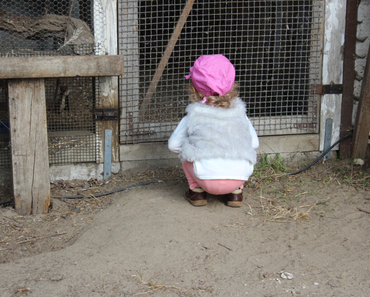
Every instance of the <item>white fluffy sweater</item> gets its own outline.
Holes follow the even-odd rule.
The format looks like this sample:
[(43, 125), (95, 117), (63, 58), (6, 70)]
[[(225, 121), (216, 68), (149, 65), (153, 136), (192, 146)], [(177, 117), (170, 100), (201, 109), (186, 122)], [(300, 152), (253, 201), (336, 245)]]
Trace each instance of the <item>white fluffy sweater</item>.
[(245, 104), (239, 97), (232, 101), (230, 109), (215, 108), (199, 102), (190, 104), (187, 108), (188, 115), (184, 117), (169, 139), (168, 145), (170, 150), (174, 152), (179, 153), (179, 157), (183, 160), (194, 162), (194, 171), (198, 178), (205, 179), (234, 179), (247, 180), (253, 171), (253, 166), (256, 162), (256, 154), (255, 150), (259, 145), (258, 138), (254, 129), (246, 115)]

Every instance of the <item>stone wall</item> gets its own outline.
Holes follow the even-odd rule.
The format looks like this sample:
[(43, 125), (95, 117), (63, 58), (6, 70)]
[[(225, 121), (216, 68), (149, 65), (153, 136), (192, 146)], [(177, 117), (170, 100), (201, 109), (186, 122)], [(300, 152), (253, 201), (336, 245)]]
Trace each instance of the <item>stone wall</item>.
[(356, 50), (355, 71), (354, 94), (354, 98), (353, 123), (354, 124), (357, 111), (358, 101), (360, 96), (362, 83), (362, 79), (364, 75), (365, 67), (367, 59), (367, 54), (369, 49), (370, 39), (370, 0), (361, 0), (359, 4), (358, 11), (358, 18), (357, 35)]

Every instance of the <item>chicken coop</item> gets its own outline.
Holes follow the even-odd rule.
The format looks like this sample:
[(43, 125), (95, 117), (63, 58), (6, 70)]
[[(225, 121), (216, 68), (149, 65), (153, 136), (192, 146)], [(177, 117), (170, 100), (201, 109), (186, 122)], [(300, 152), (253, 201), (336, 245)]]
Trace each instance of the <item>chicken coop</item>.
[[(184, 115), (185, 108), (188, 103), (187, 81), (183, 79), (198, 56), (221, 53), (229, 58), (236, 68), (236, 79), (240, 85), (240, 96), (246, 102), (248, 112), (259, 135), (318, 133), (318, 99), (315, 93), (316, 85), (321, 83), (321, 28), (323, 6), (319, 1), (175, 1), (140, 1), (131, 13), (125, 14), (127, 10), (119, 9), (120, 18), (125, 25), (130, 21), (134, 27), (138, 24), (138, 30), (134, 29), (129, 37), (126, 30), (131, 27), (125, 26), (119, 28), (120, 54), (126, 55), (128, 65), (132, 61), (132, 66), (121, 79), (121, 103), (122, 107), (121, 142), (125, 144), (152, 141), (165, 141)], [(180, 29), (180, 19), (185, 19)], [(136, 47), (132, 47), (132, 43), (137, 43)]]
[(120, 127), (121, 161), (160, 159), (172, 158), (163, 145), (184, 115), (188, 102), (188, 82), (184, 77), (198, 56), (209, 54), (224, 54), (236, 67), (236, 80), (239, 84), (240, 97), (246, 102), (247, 113), (259, 136), (261, 144), (259, 152), (278, 153), (306, 152), (323, 150), (326, 145), (324, 139), (325, 125), (330, 124), (330, 141), (338, 140), (340, 129), (340, 112), (341, 108), (343, 39), (345, 29), (346, 1), (311, 0), (307, 1), (220, 1), (206, 0), (200, 1), (188, 0), (140, 1), (118, 0), (118, 32), (119, 54), (125, 56), (125, 76), (120, 78)]
[[(114, 101), (117, 88), (116, 76), (123, 75), (123, 59), (114, 54), (114, 42), (102, 47), (102, 43), (109, 43), (109, 38), (103, 37), (107, 29), (115, 24), (114, 19), (110, 21), (110, 26), (106, 24), (106, 10), (102, 1), (68, 1), (1, 1), (0, 16), (0, 34), (2, 41), (0, 48), (1, 87), (0, 91), (1, 105), (0, 119), (1, 125), (1, 167), (11, 167), (15, 205), (18, 214), (47, 213), (50, 202), (50, 186), (49, 165), (101, 163), (103, 138), (101, 131), (110, 136), (111, 130), (105, 129), (111, 127), (112, 120), (117, 122), (118, 109)], [(106, 136), (104, 145), (111, 147), (115, 140), (108, 144)]]
[[(100, 99), (112, 92), (118, 95), (117, 112), (110, 120), (116, 123), (113, 133), (115, 154), (112, 162), (121, 162), (122, 167), (133, 161), (147, 163), (151, 160), (171, 160), (177, 157), (167, 152), (166, 142), (183, 116), (188, 102), (188, 82), (184, 77), (198, 56), (208, 54), (223, 54), (234, 64), (241, 98), (246, 102), (247, 113), (260, 137), (260, 152), (276, 153), (306, 152), (324, 150), (326, 120), (331, 119), (330, 137), (333, 142), (339, 138), (343, 71), (343, 40), (345, 29), (346, 1), (321, 0), (279, 1), (256, 0), (252, 1), (234, 0), (170, 0), (150, 1), (128, 0), (37, 0), (19, 1), (0, 0), (0, 57), (4, 59), (12, 57), (49, 56), (119, 55), (124, 57), (124, 74), (117, 79), (118, 90), (109, 87), (102, 77), (51, 78), (45, 80), (49, 164), (53, 166), (103, 162), (103, 139), (104, 121), (99, 120), (97, 110), (106, 108)], [(8, 98), (7, 80), (0, 80), (0, 167), (9, 167), (11, 142), (9, 137)]]
[[(92, 55), (99, 51), (99, 44), (96, 37), (101, 33), (94, 22), (101, 22), (100, 17), (102, 8), (89, 1), (8, 1), (2, 0), (0, 8), (0, 37), (2, 41), (0, 48), (0, 58), (22, 57)], [(46, 108), (48, 128), (49, 162), (52, 165), (69, 164), (83, 162), (95, 162), (99, 155), (96, 144), (97, 135), (100, 133), (95, 121), (94, 114), (95, 107), (99, 105), (97, 84), (95, 78), (77, 77), (79, 78), (51, 78), (45, 80)], [(11, 142), (9, 137), (8, 96), (7, 81), (2, 80), (0, 91), (1, 151), (0, 166), (10, 166), (10, 156), (9, 149)]]

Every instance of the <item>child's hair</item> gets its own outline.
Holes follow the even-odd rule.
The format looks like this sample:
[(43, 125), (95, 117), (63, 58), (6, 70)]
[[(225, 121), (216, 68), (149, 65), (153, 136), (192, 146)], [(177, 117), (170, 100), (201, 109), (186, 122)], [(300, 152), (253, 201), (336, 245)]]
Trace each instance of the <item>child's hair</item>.
[(231, 101), (238, 97), (238, 87), (239, 87), (238, 83), (234, 83), (234, 84), (231, 90), (226, 94), (222, 96), (218, 95), (208, 96), (206, 96), (198, 91), (197, 91), (193, 85), (189, 85), (190, 97), (190, 101), (192, 102), (196, 102), (203, 101), (205, 97), (207, 99), (204, 103), (211, 106), (224, 108), (226, 109), (230, 107), (231, 103)]

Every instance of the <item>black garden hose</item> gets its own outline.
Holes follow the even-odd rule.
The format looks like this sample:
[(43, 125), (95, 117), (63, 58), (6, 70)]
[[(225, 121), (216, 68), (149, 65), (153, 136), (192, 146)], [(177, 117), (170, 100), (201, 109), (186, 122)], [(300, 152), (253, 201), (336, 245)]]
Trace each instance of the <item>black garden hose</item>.
[(332, 148), (336, 146), (337, 144), (346, 139), (352, 136), (352, 133), (343, 137), (337, 141), (322, 153), (316, 160), (306, 167), (298, 171), (291, 173), (286, 174), (289, 175), (295, 175), (300, 173), (310, 168), (314, 165), (320, 160), (328, 153), (330, 152)]
[[(147, 185), (160, 182), (161, 181), (152, 181), (150, 182), (142, 183), (130, 186), (125, 187), (120, 189), (115, 190), (104, 193), (100, 193), (100, 194), (84, 196), (84, 195), (69, 196), (59, 197), (52, 197), (50, 198), (59, 199), (77, 199), (88, 198), (93, 196), (95, 197), (99, 197), (108, 195), (113, 194), (118, 192), (123, 191), (127, 189), (134, 188), (140, 186)], [(8, 200), (10, 201), (0, 202), (0, 205), (4, 204), (8, 204), (13, 202), (13, 200)]]
[(82, 195), (72, 196), (56, 197), (52, 197), (50, 198), (59, 199), (79, 199), (93, 197), (99, 197), (108, 195), (123, 191), (128, 189), (137, 187), (156, 183), (160, 182), (164, 182), (162, 181), (149, 181), (151, 182), (147, 182), (129, 186), (115, 190), (104, 193), (97, 194), (84, 196)]

